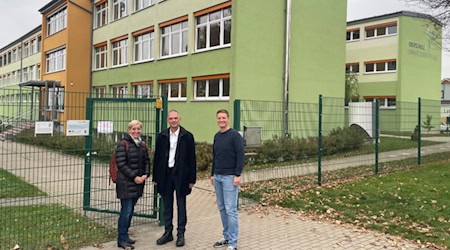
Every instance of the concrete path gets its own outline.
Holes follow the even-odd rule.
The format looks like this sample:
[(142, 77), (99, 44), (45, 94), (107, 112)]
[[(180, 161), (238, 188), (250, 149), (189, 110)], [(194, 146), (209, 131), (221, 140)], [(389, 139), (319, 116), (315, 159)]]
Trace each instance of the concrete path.
[[(262, 208), (254, 204), (250, 204), (240, 209), (240, 230), (239, 249), (369, 249), (421, 249), (417, 245), (409, 241), (371, 231), (359, 230), (351, 226), (315, 221), (301, 214), (287, 212), (276, 208)], [(23, 178), (27, 181), (37, 186), (52, 198), (51, 204), (56, 201), (78, 209), (81, 205), (82, 186), (84, 163), (82, 159), (53, 152), (49, 152), (43, 157), (41, 153), (33, 154), (34, 150), (32, 146), (22, 145), (18, 146), (12, 142), (0, 142), (2, 168), (6, 169)], [(188, 224), (186, 234), (187, 245), (180, 249), (213, 249), (212, 244), (221, 238), (221, 224), (219, 214), (216, 207), (214, 193), (208, 180), (201, 180), (196, 185), (192, 194), (188, 198)], [(156, 239), (162, 235), (164, 229), (153, 223), (132, 227), (133, 237), (139, 241), (135, 245), (136, 249), (175, 249), (175, 243), (171, 242), (163, 246), (156, 246)], [(315, 163), (310, 164), (296, 165), (279, 168), (279, 171), (264, 172), (268, 170), (253, 172), (247, 172), (242, 176), (245, 182), (270, 178), (277, 178), (312, 173), (316, 171)], [(373, 163), (373, 156), (365, 155), (323, 162), (324, 170), (328, 170)], [(389, 161), (408, 158), (414, 156), (416, 149), (387, 152), (380, 155), (380, 161)], [(422, 151), (423, 155), (432, 153), (450, 151), (450, 142), (442, 144), (424, 147)], [(40, 198), (33, 201), (13, 200), (0, 199), (0, 206), (5, 205), (42, 203)], [(116, 242), (112, 241), (95, 247), (82, 248), (88, 250), (101, 249), (117, 249)], [(50, 171), (45, 172), (39, 171), (39, 166), (51, 166)], [(26, 148), (27, 155), (16, 154), (17, 150)], [(449, 136), (445, 141), (450, 140)]]

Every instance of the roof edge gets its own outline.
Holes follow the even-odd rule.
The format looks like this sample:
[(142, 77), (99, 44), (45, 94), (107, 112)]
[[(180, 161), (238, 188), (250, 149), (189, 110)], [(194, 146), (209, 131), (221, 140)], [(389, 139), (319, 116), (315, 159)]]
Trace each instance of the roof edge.
[(397, 17), (402, 16), (406, 16), (419, 18), (431, 20), (433, 22), (441, 26), (442, 28), (443, 24), (439, 20), (432, 16), (428, 14), (418, 13), (419, 12), (405, 11), (400, 11), (398, 12), (390, 13), (371, 17), (360, 19), (355, 20), (347, 22), (347, 26), (359, 24), (364, 23), (371, 21), (383, 20), (384, 19)]

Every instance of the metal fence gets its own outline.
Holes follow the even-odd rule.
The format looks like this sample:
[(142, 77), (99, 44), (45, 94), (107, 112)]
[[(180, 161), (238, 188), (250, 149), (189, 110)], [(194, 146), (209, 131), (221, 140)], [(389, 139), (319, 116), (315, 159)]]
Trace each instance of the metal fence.
[[(420, 165), (421, 151), (424, 143), (423, 136), (441, 136), (440, 125), (440, 102), (436, 100), (422, 100), (418, 98), (416, 102), (401, 102), (387, 103), (385, 99), (379, 100), (375, 99), (371, 102), (351, 102), (346, 106), (343, 98), (330, 98), (319, 96), (317, 103), (301, 103), (289, 102), (287, 112), (282, 102), (239, 100), (235, 101), (235, 129), (244, 131), (245, 140), (255, 140), (246, 136), (246, 128), (260, 128), (262, 146), (247, 147), (247, 170), (242, 176), (242, 181), (246, 183), (265, 180), (298, 176), (304, 176), (303, 181), (308, 185), (320, 185), (332, 180), (359, 177), (376, 174), (387, 170), (386, 163), (406, 159), (412, 159)], [(343, 169), (354, 172), (345, 174), (336, 170)], [(427, 141), (426, 145), (434, 143)]]
[[(150, 148), (154, 145), (155, 135), (160, 130), (162, 116), (156, 108), (155, 99), (133, 99), (91, 98), (85, 93), (60, 93), (53, 101), (45, 100), (45, 96), (50, 97), (56, 93), (37, 93), (25, 90), (0, 90), (0, 162), (0, 249), (11, 249), (17, 244), (23, 249), (61, 249), (65, 247), (75, 248), (105, 241), (113, 240), (116, 236), (117, 215), (120, 205), (115, 196), (115, 184), (109, 182), (108, 164), (111, 154), (122, 135), (127, 132), (127, 125), (130, 120), (137, 119), (143, 123), (143, 136)], [(134, 225), (157, 222), (157, 202), (152, 183), (147, 183), (145, 193), (136, 206)], [(75, 130), (88, 128), (89, 136), (80, 136), (69, 131), (70, 127)], [(71, 121), (85, 121), (89, 121), (88, 127), (76, 123), (71, 125)], [(35, 126), (53, 126), (50, 132), (44, 127)]]

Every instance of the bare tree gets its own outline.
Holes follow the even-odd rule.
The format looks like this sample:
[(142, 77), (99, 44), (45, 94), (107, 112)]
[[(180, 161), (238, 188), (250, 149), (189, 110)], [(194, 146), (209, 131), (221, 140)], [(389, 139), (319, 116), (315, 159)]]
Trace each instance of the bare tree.
[(443, 24), (442, 32), (442, 40), (443, 48), (450, 52), (450, 0), (402, 0), (412, 4), (417, 5), (424, 10), (424, 12), (433, 16)]

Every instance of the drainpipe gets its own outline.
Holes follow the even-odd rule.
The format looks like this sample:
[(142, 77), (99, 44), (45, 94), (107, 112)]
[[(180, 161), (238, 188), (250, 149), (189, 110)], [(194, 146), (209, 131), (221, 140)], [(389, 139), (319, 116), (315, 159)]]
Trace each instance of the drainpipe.
[(89, 92), (89, 97), (92, 97), (92, 83), (93, 73), (92, 69), (93, 63), (93, 43), (94, 17), (95, 19), (94, 10), (95, 6), (94, 5), (94, 0), (91, 0), (91, 25), (90, 29), (91, 33), (89, 48), (90, 53), (89, 74), (89, 87), (88, 94)]
[(284, 79), (284, 115), (284, 136), (289, 138), (289, 128), (288, 124), (289, 120), (289, 89), (290, 67), (290, 57), (291, 23), (291, 7), (292, 3), (291, 0), (286, 0), (286, 21), (285, 44), (285, 56)]

